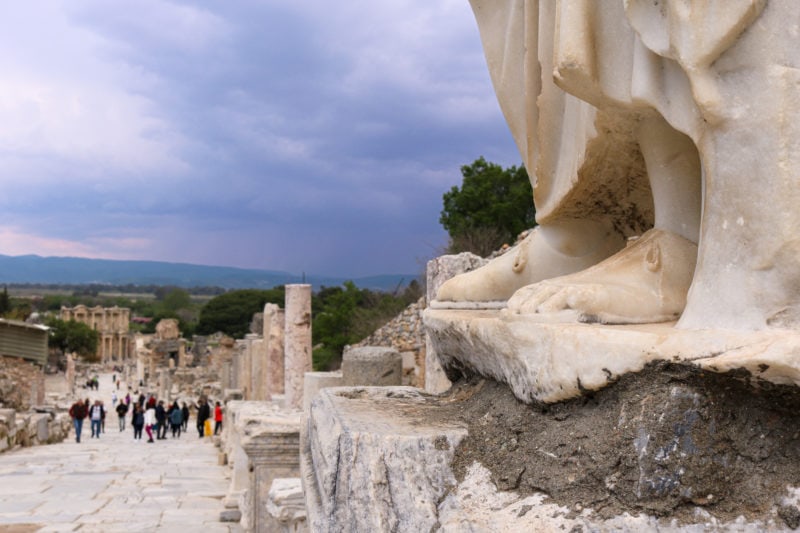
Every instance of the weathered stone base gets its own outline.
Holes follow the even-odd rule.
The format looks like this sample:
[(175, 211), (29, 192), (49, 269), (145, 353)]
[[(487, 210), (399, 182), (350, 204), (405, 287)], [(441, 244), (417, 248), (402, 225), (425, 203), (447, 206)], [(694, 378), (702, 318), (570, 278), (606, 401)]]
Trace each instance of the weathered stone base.
[(223, 449), (232, 467), (231, 485), (224, 504), (231, 509), (237, 507), (241, 514), (242, 525), (249, 531), (274, 531), (279, 525), (267, 510), (268, 494), (274, 479), (295, 477), (299, 476), (299, 438), (302, 415), (298, 410), (287, 409), (270, 402), (230, 401), (226, 406), (228, 422), (223, 431)]
[(718, 330), (676, 330), (673, 323), (619, 326), (536, 322), (531, 316), (511, 314), (505, 310), (489, 311), (429, 309), (424, 312), (424, 321), (433, 345), (444, 367), (450, 371), (466, 369), (508, 384), (520, 400), (527, 402), (534, 400), (554, 402), (578, 396), (584, 391), (600, 389), (626, 373), (639, 371), (648, 363), (655, 360), (690, 361), (704, 369), (720, 372), (743, 368), (756, 377), (778, 384), (800, 384), (800, 332), (789, 330), (772, 330), (753, 332)]
[(324, 388), (312, 403), (301, 445), (301, 467), (306, 495), (306, 504), (310, 529), (315, 532), (366, 531), (431, 531), (437, 528), (439, 502), (456, 482), (450, 467), (455, 448), (466, 433), (465, 427), (455, 422), (431, 422), (439, 403), (434, 398), (409, 387)]
[[(458, 384), (447, 396), (433, 397), (405, 387), (325, 389), (313, 402), (303, 443), (301, 463), (310, 531), (508, 531), (531, 532), (554, 531), (785, 531), (800, 525), (797, 428), (800, 418), (795, 414), (799, 396), (783, 387), (763, 393), (740, 382), (737, 377), (711, 374), (683, 364), (650, 367), (641, 376), (629, 377), (585, 403), (580, 400), (537, 409), (519, 403), (503, 385), (478, 380)], [(788, 402), (785, 407), (772, 409), (781, 396)]]

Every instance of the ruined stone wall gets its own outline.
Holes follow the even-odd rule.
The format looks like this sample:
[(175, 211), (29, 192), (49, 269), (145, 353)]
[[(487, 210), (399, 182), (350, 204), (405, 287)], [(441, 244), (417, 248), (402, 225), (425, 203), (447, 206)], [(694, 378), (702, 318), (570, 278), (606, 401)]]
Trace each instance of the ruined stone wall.
[(27, 410), (32, 405), (41, 405), (44, 401), (44, 373), (40, 367), (24, 360), (12, 357), (0, 357), (0, 404), (4, 407), (19, 410)]
[(425, 308), (425, 299), (424, 297), (409, 306), (396, 317), (354, 346), (375, 346), (390, 347), (404, 355), (404, 373), (403, 384), (420, 387), (424, 386), (425, 354), (426, 350), (424, 329), (422, 322), (422, 313)]

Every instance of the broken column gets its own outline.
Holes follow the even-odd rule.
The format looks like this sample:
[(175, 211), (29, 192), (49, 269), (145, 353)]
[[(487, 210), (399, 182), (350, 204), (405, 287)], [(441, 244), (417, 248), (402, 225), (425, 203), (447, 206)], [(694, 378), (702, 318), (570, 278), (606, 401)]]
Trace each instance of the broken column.
[(304, 379), (303, 411), (308, 412), (311, 402), (321, 389), (326, 388), (343, 386), (343, 375), (341, 371), (335, 371), (331, 372), (306, 372)]
[(264, 308), (264, 324), (263, 333), (266, 346), (266, 358), (263, 370), (263, 377), (266, 390), (266, 399), (272, 399), (272, 395), (282, 395), (284, 391), (284, 345), (285, 313), (277, 304), (267, 303)]
[(311, 304), (311, 285), (305, 284), (291, 284), (285, 286), (285, 356), (284, 383), (285, 405), (289, 408), (301, 408), (303, 399), (303, 388), (304, 373), (312, 370)]

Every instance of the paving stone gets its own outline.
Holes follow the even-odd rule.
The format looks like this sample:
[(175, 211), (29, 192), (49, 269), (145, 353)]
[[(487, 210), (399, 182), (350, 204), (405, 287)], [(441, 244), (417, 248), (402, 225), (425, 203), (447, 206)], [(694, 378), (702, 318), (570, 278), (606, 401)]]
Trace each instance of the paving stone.
[[(51, 532), (100, 532), (104, 533), (167, 532), (186, 533), (190, 531), (217, 533), (241, 533), (239, 524), (219, 522), (220, 513), (225, 510), (222, 500), (230, 482), (226, 467), (217, 465), (218, 449), (207, 439), (199, 439), (193, 433), (182, 438), (159, 440), (152, 444), (132, 439), (132, 428), (119, 433), (114, 422), (99, 439), (90, 439), (89, 424), (85, 424), (81, 443), (76, 443), (72, 434), (63, 443), (20, 449), (0, 454), (0, 532), (6, 526), (20, 527), (24, 524), (33, 524), (32, 531)], [(100, 375), (100, 391), (91, 395), (104, 400), (110, 407), (111, 377)]]

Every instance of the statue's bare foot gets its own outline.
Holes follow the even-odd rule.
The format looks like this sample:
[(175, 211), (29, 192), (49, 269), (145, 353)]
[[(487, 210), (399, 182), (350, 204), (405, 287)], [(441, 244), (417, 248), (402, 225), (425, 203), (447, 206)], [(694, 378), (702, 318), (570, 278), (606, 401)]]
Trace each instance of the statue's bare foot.
[(509, 311), (524, 314), (537, 314), (546, 319), (617, 324), (662, 322), (677, 319), (683, 310), (696, 263), (698, 245), (671, 232), (654, 229), (649, 231), (615, 255), (592, 267), (577, 273), (543, 281), (518, 290), (508, 302)]
[(538, 226), (518, 245), (476, 270), (459, 275), (445, 282), (438, 291), (436, 301), (432, 303), (432, 307), (504, 307), (507, 301), (518, 289), (539, 281), (579, 271), (597, 263), (617, 252), (625, 244), (622, 238), (605, 224), (594, 221), (579, 221), (575, 220), (554, 225)]

